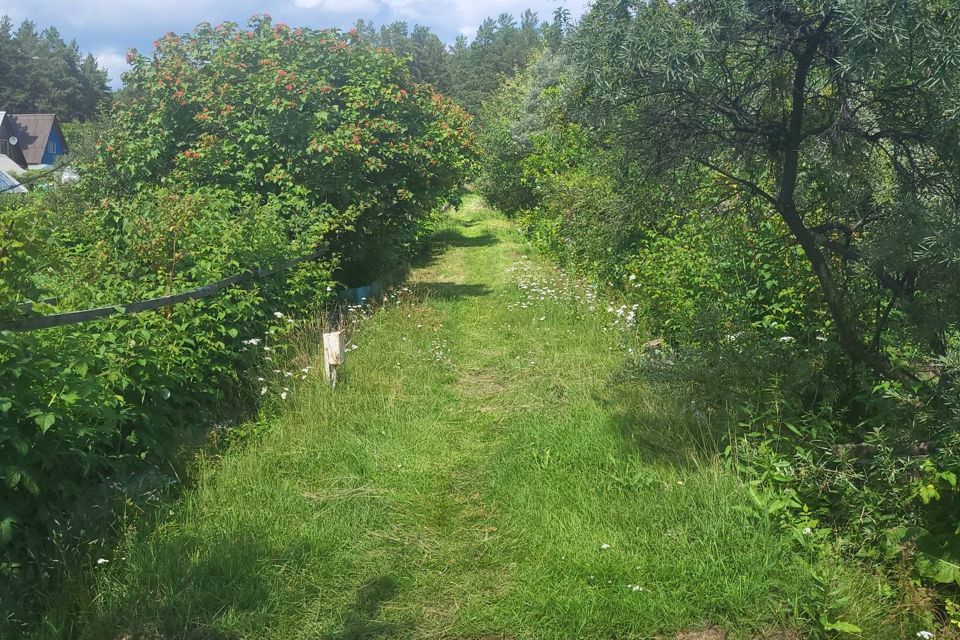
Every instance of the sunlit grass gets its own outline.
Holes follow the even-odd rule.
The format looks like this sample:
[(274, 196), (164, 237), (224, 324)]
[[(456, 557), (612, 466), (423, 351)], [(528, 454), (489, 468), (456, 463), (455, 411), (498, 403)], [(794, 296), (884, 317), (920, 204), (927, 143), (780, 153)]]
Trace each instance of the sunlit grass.
[[(526, 257), (509, 223), (489, 212), (478, 198), (469, 198), (440, 235), (436, 254), (412, 274), (408, 300), (377, 312), (362, 325), (335, 393), (314, 376), (297, 386), (263, 436), (199, 466), (193, 486), (154, 523), (138, 522), (111, 560), (97, 571), (94, 588), (49, 614), (47, 636), (95, 638), (647, 638), (715, 625), (743, 639), (782, 629), (812, 630), (801, 609), (816, 590), (808, 564), (775, 530), (751, 516), (744, 488), (715, 462), (679, 399), (662, 397), (647, 388), (621, 388), (612, 381), (623, 354), (603, 312), (591, 312), (578, 293), (558, 284), (552, 296), (517, 287), (519, 273), (550, 279), (550, 269)], [(862, 582), (846, 607), (874, 626), (885, 613), (868, 591), (871, 581), (849, 568), (833, 570), (840, 582)], [(307, 355), (320, 372), (320, 347)]]

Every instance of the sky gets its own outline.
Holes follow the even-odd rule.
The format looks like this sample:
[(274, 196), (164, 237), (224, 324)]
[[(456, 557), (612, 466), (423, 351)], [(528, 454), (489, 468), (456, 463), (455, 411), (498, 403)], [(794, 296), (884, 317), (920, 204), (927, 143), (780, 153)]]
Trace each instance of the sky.
[(253, 14), (268, 13), (275, 20), (292, 26), (349, 28), (359, 17), (379, 25), (399, 20), (427, 25), (445, 41), (452, 43), (458, 34), (473, 35), (477, 26), (484, 18), (506, 12), (518, 17), (526, 7), (536, 11), (541, 19), (549, 19), (557, 6), (565, 6), (576, 17), (585, 9), (588, 0), (0, 0), (0, 15), (9, 15), (17, 25), (24, 19), (32, 19), (39, 27), (56, 26), (65, 40), (75, 39), (84, 53), (92, 53), (110, 73), (112, 86), (119, 86), (120, 73), (126, 68), (125, 53), (130, 47), (149, 54), (153, 40), (167, 32), (185, 32), (202, 22), (218, 23), (229, 20), (243, 24)]

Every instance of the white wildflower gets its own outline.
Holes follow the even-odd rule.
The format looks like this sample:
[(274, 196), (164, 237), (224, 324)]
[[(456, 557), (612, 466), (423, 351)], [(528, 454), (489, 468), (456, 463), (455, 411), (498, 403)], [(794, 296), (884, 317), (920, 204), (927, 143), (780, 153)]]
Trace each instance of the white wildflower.
[(629, 277), (629, 281), (632, 282), (636, 280), (637, 278), (638, 277), (634, 274), (631, 274)]
[(923, 640), (930, 640), (934, 638), (934, 634), (929, 631), (923, 630), (916, 633), (916, 637), (920, 638)]
[(791, 336), (783, 336), (779, 338), (779, 341), (782, 342), (787, 343), (796, 341), (795, 340), (795, 338)]
[(97, 564), (100, 565), (106, 564), (109, 563), (109, 560), (104, 558), (100, 558), (97, 560)]
[(262, 396), (266, 394), (269, 387), (263, 386), (260, 391), (260, 395)]
[(286, 391), (282, 391), (280, 395), (280, 396), (282, 400), (286, 400), (288, 396), (288, 392)]
[(256, 338), (251, 338), (246, 340), (245, 341), (244, 339), (243, 344), (248, 345), (255, 346), (260, 344), (261, 340), (262, 339)]
[(279, 318), (277, 319), (285, 317), (284, 316), (284, 314), (278, 311), (277, 311), (273, 313), (274, 317)]
[(610, 546), (612, 545), (605, 543), (601, 545), (600, 549), (603, 550), (608, 550), (612, 547)]
[(810, 527), (804, 527), (803, 531), (801, 532), (805, 535), (810, 535), (812, 532), (812, 528)]

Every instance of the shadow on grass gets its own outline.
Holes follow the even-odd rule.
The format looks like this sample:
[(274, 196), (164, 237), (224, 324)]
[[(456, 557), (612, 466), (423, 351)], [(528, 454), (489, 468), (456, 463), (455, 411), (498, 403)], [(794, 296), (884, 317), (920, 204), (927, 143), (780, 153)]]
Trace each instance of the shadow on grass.
[[(269, 599), (272, 585), (268, 577), (248, 569), (262, 564), (273, 555), (253, 537), (231, 537), (209, 548), (190, 536), (178, 537), (162, 542), (150, 554), (139, 554), (131, 559), (132, 565), (121, 578), (124, 588), (121, 596), (108, 598), (103, 608), (81, 626), (83, 638), (128, 638), (132, 640), (176, 639), (189, 640), (234, 640), (242, 637), (237, 631), (222, 629), (221, 616), (259, 611)], [(143, 543), (157, 531), (162, 519), (158, 513), (149, 528), (141, 534)], [(195, 553), (198, 547), (208, 551), (199, 562)]]
[(407, 636), (411, 634), (412, 630), (408, 625), (378, 621), (378, 617), (383, 604), (393, 599), (397, 591), (395, 581), (390, 576), (379, 576), (361, 587), (358, 591), (353, 607), (347, 612), (344, 624), (344, 629), (340, 632), (323, 636), (323, 640), (355, 640), (402, 635)]
[(439, 250), (455, 247), (478, 247), (491, 246), (501, 242), (493, 234), (487, 233), (476, 236), (467, 236), (458, 230), (454, 229), (449, 229), (438, 232), (432, 236), (430, 241), (433, 247)]
[(603, 392), (603, 397), (598, 399), (607, 407), (611, 428), (620, 437), (624, 453), (630, 455), (639, 455), (645, 459), (656, 460), (680, 467), (697, 466), (716, 457), (720, 451), (722, 437), (682, 399), (683, 395), (679, 389), (648, 387), (639, 381), (631, 383), (620, 383), (612, 386)]
[(490, 288), (482, 284), (463, 284), (448, 282), (421, 282), (415, 284), (413, 288), (419, 296), (426, 299), (441, 300), (457, 300), (470, 297), (478, 297), (487, 295), (491, 292)]
[[(294, 573), (305, 572), (311, 565), (305, 560), (317, 552), (305, 543), (288, 546), (266, 546), (254, 536), (228, 535), (219, 544), (210, 545), (191, 537), (171, 539), (144, 556), (138, 557), (136, 569), (128, 573), (123, 596), (113, 599), (82, 626), (81, 638), (145, 640), (237, 640), (251, 636), (249, 629), (233, 630), (238, 621), (253, 621), (258, 628), (268, 629), (286, 624), (291, 613), (280, 604), (289, 598), (306, 601), (320, 597), (322, 593), (304, 585), (290, 586), (276, 573), (255, 568), (281, 564)], [(397, 587), (393, 577), (381, 575), (362, 585), (356, 592), (353, 602), (345, 606), (339, 631), (313, 636), (321, 640), (353, 640), (412, 636), (413, 629), (410, 624), (379, 621), (383, 605), (396, 597)], [(207, 553), (197, 554), (198, 547)], [(64, 628), (74, 627), (69, 622)]]
[[(498, 244), (500, 240), (492, 234), (486, 233), (476, 236), (467, 236), (458, 229), (447, 229), (436, 232), (430, 239), (422, 253), (413, 259), (412, 266), (421, 268), (434, 264), (443, 253), (452, 248), (488, 247)], [(460, 223), (459, 228), (471, 226), (475, 223)]]

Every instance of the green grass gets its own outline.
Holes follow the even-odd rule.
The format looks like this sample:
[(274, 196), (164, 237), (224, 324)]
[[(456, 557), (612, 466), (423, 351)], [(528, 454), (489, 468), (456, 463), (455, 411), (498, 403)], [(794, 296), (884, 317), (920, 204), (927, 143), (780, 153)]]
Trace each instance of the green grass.
[[(261, 437), (198, 466), (192, 487), (159, 518), (133, 527), (111, 561), (96, 570), (92, 584), (50, 611), (43, 636), (91, 638), (581, 638), (674, 637), (677, 631), (717, 626), (735, 638), (806, 637), (811, 627), (796, 612), (818, 592), (809, 565), (785, 539), (750, 515), (744, 489), (700, 447), (696, 428), (682, 409), (683, 399), (613, 383), (623, 356), (606, 314), (562, 295), (540, 294), (517, 286), (521, 280), (556, 288), (560, 275), (526, 254), (509, 224), (471, 196), (437, 237), (435, 256), (411, 274), (411, 294), (377, 312), (362, 324), (335, 393), (314, 378), (300, 384)], [(818, 567), (850, 589), (847, 611), (874, 637), (896, 637), (876, 629), (883, 615), (881, 599), (868, 594), (872, 581), (849, 567)], [(802, 636), (761, 634), (797, 628)]]

